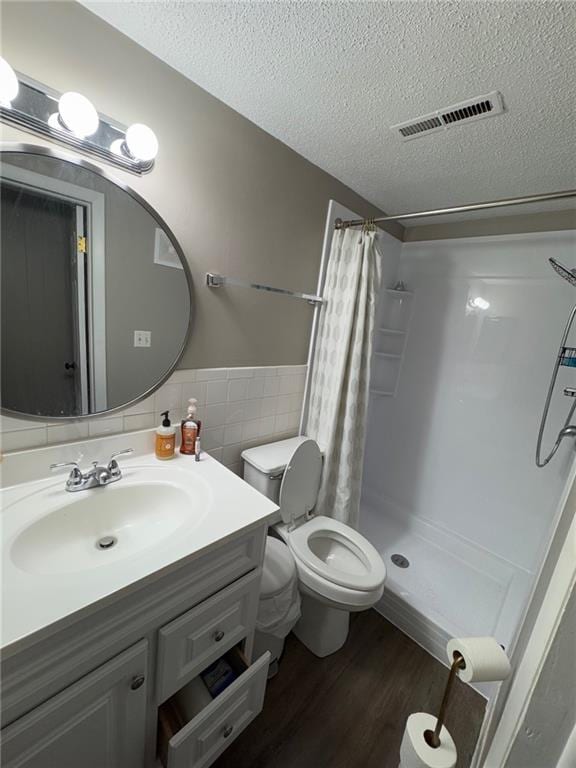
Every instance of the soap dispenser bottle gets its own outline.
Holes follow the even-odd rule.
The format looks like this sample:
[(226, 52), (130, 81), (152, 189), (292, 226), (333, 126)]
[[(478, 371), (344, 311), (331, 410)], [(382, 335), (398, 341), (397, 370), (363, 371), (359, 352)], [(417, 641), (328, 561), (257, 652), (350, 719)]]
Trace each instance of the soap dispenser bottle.
[(197, 407), (197, 398), (190, 398), (186, 416), (181, 423), (181, 438), (180, 453), (187, 455), (195, 455), (197, 452), (197, 442), (199, 438), (201, 423), (196, 417)]
[(175, 454), (176, 430), (171, 424), (169, 417), (169, 410), (161, 413), (164, 418), (156, 431), (155, 448), (155, 454), (157, 459), (165, 460), (173, 458)]

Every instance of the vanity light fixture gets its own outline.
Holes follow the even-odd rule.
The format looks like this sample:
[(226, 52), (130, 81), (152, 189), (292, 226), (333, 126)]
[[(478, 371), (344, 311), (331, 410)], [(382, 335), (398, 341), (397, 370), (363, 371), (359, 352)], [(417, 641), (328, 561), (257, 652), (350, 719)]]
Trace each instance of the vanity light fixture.
[(18, 79), (13, 69), (10, 65), (4, 58), (0, 57), (0, 106), (10, 109), (11, 103), (16, 97), (18, 95), (19, 87)]
[(152, 129), (141, 123), (135, 123), (128, 128), (100, 113), (86, 96), (75, 91), (60, 93), (20, 73), (14, 71), (7, 61), (0, 57), (0, 119), (4, 122), (48, 139), (74, 147), (77, 151), (94, 156), (124, 170), (140, 175), (149, 172), (153, 167), (158, 150), (158, 140)]
[(99, 124), (99, 119), (97, 111), (90, 101), (86, 97), (79, 93), (70, 91), (63, 94), (58, 101), (58, 113), (51, 115), (48, 122), (50, 126), (59, 130), (68, 130), (78, 138), (83, 139), (93, 135), (97, 131)]

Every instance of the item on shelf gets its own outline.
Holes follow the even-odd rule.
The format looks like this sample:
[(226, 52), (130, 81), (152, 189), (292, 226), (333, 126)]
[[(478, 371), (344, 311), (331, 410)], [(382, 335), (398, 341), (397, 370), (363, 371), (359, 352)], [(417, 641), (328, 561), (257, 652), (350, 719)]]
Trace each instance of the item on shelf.
[(233, 682), (237, 679), (238, 675), (227, 660), (225, 658), (221, 658), (208, 667), (205, 671), (201, 673), (201, 677), (211, 696), (215, 698)]

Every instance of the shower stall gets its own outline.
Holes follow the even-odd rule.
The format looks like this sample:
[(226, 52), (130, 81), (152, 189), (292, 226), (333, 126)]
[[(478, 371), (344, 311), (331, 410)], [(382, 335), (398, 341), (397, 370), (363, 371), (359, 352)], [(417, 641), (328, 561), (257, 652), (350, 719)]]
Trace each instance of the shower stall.
[[(561, 498), (574, 464), (574, 439), (570, 427), (576, 372), (570, 364), (557, 364), (559, 342), (576, 299), (575, 289), (550, 269), (549, 258), (570, 266), (576, 264), (576, 234), (575, 230), (412, 242), (400, 244), (382, 232), (380, 245), (388, 269), (382, 288), (373, 359), (360, 528), (382, 555), (388, 571), (385, 593), (377, 609), (443, 662), (449, 636), (492, 635), (510, 652), (556, 523)], [(544, 458), (552, 450), (562, 429), (569, 428), (545, 471), (534, 462), (536, 440), (551, 371), (556, 370), (541, 436)], [(576, 348), (575, 331), (568, 327), (561, 348)]]

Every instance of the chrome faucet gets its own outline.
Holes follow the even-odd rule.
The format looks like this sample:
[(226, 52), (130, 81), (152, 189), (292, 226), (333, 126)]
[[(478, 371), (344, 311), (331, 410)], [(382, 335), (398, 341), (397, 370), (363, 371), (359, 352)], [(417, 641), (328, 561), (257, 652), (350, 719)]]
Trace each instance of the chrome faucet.
[(72, 469), (67, 479), (65, 486), (66, 491), (75, 492), (108, 485), (121, 479), (122, 473), (117, 461), (117, 457), (133, 453), (134, 449), (130, 448), (116, 453), (111, 456), (106, 466), (100, 465), (98, 461), (94, 461), (91, 469), (83, 473), (77, 461), (58, 463), (49, 466), (52, 471), (58, 469), (71, 466)]

